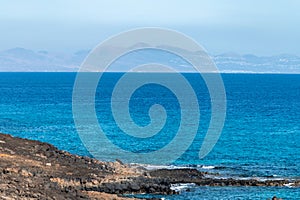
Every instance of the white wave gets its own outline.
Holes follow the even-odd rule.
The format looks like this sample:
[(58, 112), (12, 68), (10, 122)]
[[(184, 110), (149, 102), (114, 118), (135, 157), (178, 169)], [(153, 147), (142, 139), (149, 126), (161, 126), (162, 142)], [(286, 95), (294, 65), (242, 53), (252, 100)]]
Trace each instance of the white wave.
[(216, 167), (214, 166), (207, 166), (204, 165), (200, 166), (200, 168), (205, 169), (214, 169)]
[(168, 165), (156, 165), (142, 164), (138, 164), (138, 165), (143, 167), (148, 170), (152, 170), (163, 169), (187, 169), (191, 167), (182, 166)]
[(290, 188), (294, 187), (294, 183), (289, 183), (285, 184), (282, 184), (285, 186)]
[(170, 189), (174, 191), (179, 192), (186, 190), (188, 188), (194, 187), (197, 185), (194, 183), (179, 183), (177, 184), (171, 184), (171, 185)]

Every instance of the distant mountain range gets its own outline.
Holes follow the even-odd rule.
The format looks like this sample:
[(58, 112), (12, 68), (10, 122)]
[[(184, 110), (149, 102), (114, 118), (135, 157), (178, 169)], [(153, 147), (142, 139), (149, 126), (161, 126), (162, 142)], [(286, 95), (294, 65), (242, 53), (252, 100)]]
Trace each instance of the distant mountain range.
[[(79, 51), (73, 54), (61, 53), (55, 53), (44, 51), (34, 51), (22, 48), (15, 48), (0, 52), (0, 72), (15, 72), (19, 71), (30, 72), (77, 72), (84, 59), (88, 54), (88, 50)], [(283, 55), (269, 56), (241, 55), (234, 53), (224, 53), (226, 54), (214, 55), (212, 57), (220, 72), (229, 73), (300, 73), (300, 57), (293, 55), (281, 54)], [(183, 61), (176, 56), (169, 54), (159, 53), (152, 51), (143, 51), (141, 52), (137, 52), (119, 59), (113, 64), (114, 68), (112, 71), (123, 71), (137, 65), (155, 61), (155, 62), (173, 66), (177, 69), (183, 69), (190, 72), (190, 68), (189, 64)]]

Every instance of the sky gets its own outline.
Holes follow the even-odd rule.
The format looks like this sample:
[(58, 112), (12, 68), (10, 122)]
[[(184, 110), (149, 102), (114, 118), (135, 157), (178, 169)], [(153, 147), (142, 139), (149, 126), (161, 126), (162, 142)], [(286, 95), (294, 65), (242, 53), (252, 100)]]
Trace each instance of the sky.
[(288, 54), (300, 55), (300, 0), (279, 0), (275, 1), (267, 0), (251, 0), (246, 1), (234, 0), (212, 0), (208, 1), (194, 0), (181, 1), (177, 0), (109, 0), (105, 1), (87, 0), (54, 0), (50, 1), (28, 0), (12, 0), (8, 1), (0, 0), (0, 51), (11, 48), (20, 47), (36, 50), (43, 50), (61, 52), (75, 52), (79, 50), (92, 49), (99, 43), (107, 38), (120, 32), (139, 27), (157, 27), (175, 29), (193, 38), (211, 54), (218, 54), (228, 52), (233, 52), (243, 54), (267, 55)]

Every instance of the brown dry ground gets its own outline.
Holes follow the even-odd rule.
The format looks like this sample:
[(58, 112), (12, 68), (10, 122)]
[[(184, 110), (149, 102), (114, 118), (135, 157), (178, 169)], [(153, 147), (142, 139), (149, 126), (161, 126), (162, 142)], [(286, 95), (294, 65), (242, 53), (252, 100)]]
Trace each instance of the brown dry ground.
[(11, 137), (10, 135), (0, 134), (0, 199), (127, 199), (119, 197), (115, 194), (102, 193), (98, 186), (104, 183), (126, 181), (130, 181), (131, 177), (141, 176), (142, 171), (129, 167), (118, 162), (103, 162), (93, 159), (69, 154), (68, 152), (60, 151), (52, 145), (45, 143)]

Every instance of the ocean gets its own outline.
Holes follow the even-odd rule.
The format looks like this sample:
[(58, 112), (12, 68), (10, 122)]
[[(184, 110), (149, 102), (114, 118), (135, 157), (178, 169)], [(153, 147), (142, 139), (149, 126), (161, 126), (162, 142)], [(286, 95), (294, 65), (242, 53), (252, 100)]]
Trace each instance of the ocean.
[[(209, 154), (201, 160), (198, 155), (201, 145), (208, 128), (211, 116), (211, 100), (205, 83), (198, 74), (184, 73), (183, 75), (195, 91), (200, 109), (200, 118), (198, 131), (192, 143), (186, 151), (168, 167), (193, 167), (203, 171), (215, 172), (225, 177), (242, 178), (300, 178), (300, 74), (221, 74), (225, 86), (227, 111), (223, 130), (217, 143)], [(93, 156), (82, 143), (74, 122), (72, 110), (72, 94), (76, 73), (0, 73), (0, 132), (10, 134), (14, 136), (48, 142), (63, 150), (76, 154), (87, 156)], [(99, 124), (113, 143), (126, 151), (137, 153), (148, 153), (168, 144), (175, 137), (180, 121), (180, 106), (176, 97), (168, 88), (155, 84), (148, 84), (141, 87), (133, 93), (129, 103), (131, 116), (135, 123), (141, 126), (145, 126), (151, 122), (148, 113), (149, 107), (154, 104), (161, 104), (166, 110), (168, 117), (162, 131), (149, 138), (136, 138), (125, 134), (115, 122), (111, 110), (111, 94), (118, 80), (122, 77), (123, 73), (105, 73), (99, 83), (95, 97), (95, 108)], [(267, 199), (275, 195), (284, 199), (300, 199), (300, 188), (286, 187), (200, 187), (190, 186), (190, 191), (174, 196), (159, 196), (168, 199)], [(103, 155), (103, 159), (113, 158), (114, 152), (110, 152), (110, 149), (105, 149), (106, 155)], [(171, 78), (171, 74), (159, 74), (165, 79)], [(143, 76), (143, 73), (137, 73), (133, 76)], [(147, 163), (150, 168), (152, 163)]]

